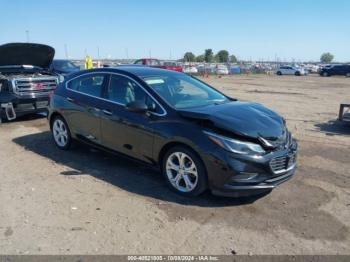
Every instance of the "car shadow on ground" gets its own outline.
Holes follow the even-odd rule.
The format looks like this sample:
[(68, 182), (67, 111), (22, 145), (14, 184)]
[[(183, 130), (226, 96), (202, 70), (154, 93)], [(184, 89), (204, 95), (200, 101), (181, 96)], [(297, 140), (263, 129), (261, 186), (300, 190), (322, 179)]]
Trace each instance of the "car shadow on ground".
[(337, 120), (332, 120), (325, 123), (321, 123), (315, 124), (315, 127), (321, 132), (325, 133), (325, 134), (330, 136), (339, 135), (350, 135), (350, 122), (344, 122)]
[(205, 207), (211, 207), (230, 206), (250, 204), (269, 193), (267, 193), (252, 197), (236, 198), (227, 198), (214, 196), (207, 192), (198, 197), (190, 198), (181, 196), (173, 192), (167, 187), (166, 183), (159, 170), (122, 156), (112, 154), (92, 148), (83, 144), (75, 143), (72, 149), (68, 151), (63, 151), (57, 148), (52, 140), (50, 132), (46, 131), (41, 133), (31, 134), (13, 139), (14, 142), (24, 148), (59, 164), (66, 166), (72, 170), (61, 172), (60, 175), (71, 176), (90, 175), (96, 178), (107, 182), (126, 191), (152, 198), (159, 201), (165, 201), (185, 205), (191, 205)]

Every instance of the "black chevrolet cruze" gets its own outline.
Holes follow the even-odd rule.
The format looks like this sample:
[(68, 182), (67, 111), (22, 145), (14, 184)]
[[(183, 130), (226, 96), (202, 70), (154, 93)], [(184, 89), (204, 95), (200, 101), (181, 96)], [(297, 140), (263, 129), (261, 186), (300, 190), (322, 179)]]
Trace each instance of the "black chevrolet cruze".
[(276, 113), (259, 104), (241, 101), (228, 97), (207, 84), (191, 76), (174, 71), (138, 66), (121, 66), (114, 68), (95, 69), (74, 73), (58, 86), (50, 101), (49, 120), (54, 142), (61, 149), (68, 149), (73, 140), (82, 141), (97, 147), (128, 156), (160, 168), (170, 188), (183, 195), (196, 196), (209, 188), (214, 194), (226, 196), (243, 196), (263, 193), (290, 179), (295, 172), (296, 164), (297, 143), (287, 129), (283, 118)]

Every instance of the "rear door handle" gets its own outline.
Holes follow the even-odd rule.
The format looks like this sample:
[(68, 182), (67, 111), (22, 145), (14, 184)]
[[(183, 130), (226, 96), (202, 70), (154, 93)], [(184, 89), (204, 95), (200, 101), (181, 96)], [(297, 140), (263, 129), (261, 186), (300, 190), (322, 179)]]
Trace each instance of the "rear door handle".
[(99, 112), (102, 110), (96, 107), (89, 107), (88, 110), (90, 112)]
[(109, 110), (105, 110), (107, 109), (101, 111), (106, 115), (110, 115), (108, 116), (112, 115), (112, 112)]

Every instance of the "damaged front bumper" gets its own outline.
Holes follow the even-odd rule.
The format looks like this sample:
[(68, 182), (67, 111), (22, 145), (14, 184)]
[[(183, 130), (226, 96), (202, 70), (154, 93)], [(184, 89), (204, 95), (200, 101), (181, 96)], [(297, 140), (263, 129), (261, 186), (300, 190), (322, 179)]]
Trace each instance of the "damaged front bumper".
[(297, 166), (297, 154), (298, 148), (297, 143), (294, 139), (289, 148), (268, 153), (268, 154), (258, 157), (233, 154), (219, 149), (214, 152), (206, 159), (205, 163), (208, 171), (211, 190), (213, 194), (222, 196), (237, 197), (257, 195), (265, 193), (270, 191), (281, 184), (291, 179), (295, 173)]

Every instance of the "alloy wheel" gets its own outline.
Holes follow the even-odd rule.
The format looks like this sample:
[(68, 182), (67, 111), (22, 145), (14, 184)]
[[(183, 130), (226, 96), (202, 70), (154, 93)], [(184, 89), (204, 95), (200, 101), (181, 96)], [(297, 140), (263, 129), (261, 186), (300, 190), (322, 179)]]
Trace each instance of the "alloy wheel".
[(196, 188), (198, 181), (198, 172), (197, 167), (195, 163), (190, 156), (182, 152), (174, 152), (167, 158), (166, 165), (166, 174), (172, 186), (179, 191), (187, 193), (190, 192)]
[(66, 125), (62, 120), (58, 118), (59, 119), (55, 119), (53, 124), (52, 129), (53, 134), (56, 144), (60, 147), (65, 147), (69, 141), (68, 132)]

